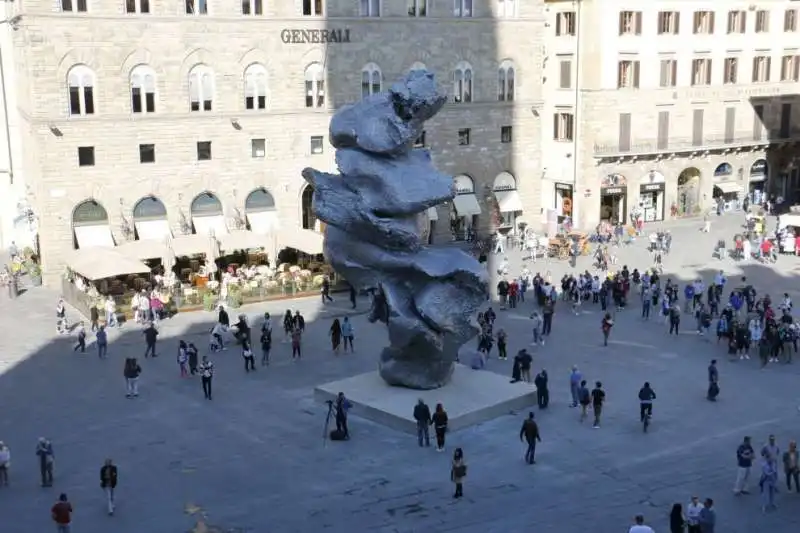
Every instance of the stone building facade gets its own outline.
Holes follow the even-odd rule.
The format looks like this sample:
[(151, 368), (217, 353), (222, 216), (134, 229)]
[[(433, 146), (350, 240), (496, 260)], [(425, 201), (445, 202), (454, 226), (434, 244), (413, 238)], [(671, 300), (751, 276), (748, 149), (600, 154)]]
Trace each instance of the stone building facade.
[(536, 2), (470, 0), (389, 2), (348, 0), (296, 0), (292, 2), (193, 0), (182, 2), (159, 0), (25, 0), (23, 20), (14, 35), (24, 160), (30, 199), (38, 217), (40, 246), (46, 281), (60, 274), (71, 256), (99, 246), (119, 246), (121, 251), (131, 241), (206, 232), (227, 233), (236, 229), (277, 235), (278, 244), (312, 252), (320, 242), (308, 191), (299, 173), (306, 165), (335, 172), (334, 152), (327, 141), (327, 124), (336, 108), (387, 87), (411, 68), (428, 68), (452, 98), (419, 142), (430, 149), (437, 167), (454, 176), (460, 198), (432, 212), (434, 240), (452, 239), (451, 217), (485, 235), (493, 225), (492, 209), (512, 209), (512, 215), (540, 216), (540, 122), (535, 110), (541, 107), (542, 6)]

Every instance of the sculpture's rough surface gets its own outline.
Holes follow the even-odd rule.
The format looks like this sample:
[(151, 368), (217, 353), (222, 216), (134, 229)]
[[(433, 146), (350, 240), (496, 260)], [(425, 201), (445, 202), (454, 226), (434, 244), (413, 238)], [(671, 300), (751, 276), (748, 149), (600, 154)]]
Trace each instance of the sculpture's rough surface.
[(459, 348), (477, 333), (474, 322), (477, 309), (488, 297), (488, 274), (474, 258), (456, 248), (427, 248), (428, 208), (454, 199), (452, 178), (434, 169), (428, 150), (411, 148), (423, 130), (423, 124), (440, 110), (447, 98), (437, 92), (433, 74), (423, 71), (412, 71), (386, 93), (371, 96), (336, 113), (330, 124), (330, 143), (337, 148), (336, 161), (340, 174), (329, 174), (308, 168), (303, 170), (303, 178), (314, 188), (313, 207), (316, 216), (326, 223), (324, 253), (332, 266), (357, 288), (371, 290), (374, 298), (369, 321), (387, 323), (390, 343), (380, 356), (379, 370), (383, 379), (392, 385), (421, 389), (439, 388), (450, 380)]

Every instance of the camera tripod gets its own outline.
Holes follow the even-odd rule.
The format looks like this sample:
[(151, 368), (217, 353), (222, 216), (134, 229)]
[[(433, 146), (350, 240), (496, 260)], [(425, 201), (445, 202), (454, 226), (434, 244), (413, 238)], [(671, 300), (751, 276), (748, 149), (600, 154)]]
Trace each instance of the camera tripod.
[(329, 439), (329, 433), (328, 433), (331, 416), (333, 412), (333, 401), (328, 399), (325, 403), (327, 404), (328, 408), (324, 425), (323, 438), (323, 447), (325, 447), (328, 439)]

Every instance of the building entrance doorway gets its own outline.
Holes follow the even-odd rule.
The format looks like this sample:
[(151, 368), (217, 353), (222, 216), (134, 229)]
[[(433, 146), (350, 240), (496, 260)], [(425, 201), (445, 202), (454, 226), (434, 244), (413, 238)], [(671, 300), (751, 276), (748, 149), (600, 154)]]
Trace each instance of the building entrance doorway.
[(602, 221), (606, 221), (614, 224), (625, 223), (626, 219), (626, 196), (623, 191), (612, 193), (604, 192), (601, 196), (601, 200), (600, 217)]
[(700, 209), (699, 201), (701, 174), (699, 170), (693, 166), (682, 171), (678, 177), (677, 196), (677, 204), (672, 208), (673, 216), (689, 216), (699, 213)]

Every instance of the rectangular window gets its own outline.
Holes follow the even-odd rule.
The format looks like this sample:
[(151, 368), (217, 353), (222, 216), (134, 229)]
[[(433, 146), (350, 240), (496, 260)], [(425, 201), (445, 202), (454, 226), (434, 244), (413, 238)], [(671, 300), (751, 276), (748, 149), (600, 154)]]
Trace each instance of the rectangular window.
[(781, 106), (780, 127), (779, 134), (780, 138), (785, 139), (790, 137), (792, 104), (790, 103), (783, 103)]
[(70, 114), (76, 116), (81, 114), (81, 91), (80, 87), (71, 86), (69, 89), (69, 96)]
[(302, 12), (304, 16), (322, 16), (323, 12), (322, 4), (323, 0), (302, 0)]
[(629, 152), (631, 148), (631, 125), (632, 117), (630, 113), (621, 113), (619, 116), (619, 152)]
[(427, 17), (427, 0), (408, 0), (408, 17)]
[(414, 144), (414, 148), (424, 148), (427, 146), (426, 141), (426, 132), (422, 131), (415, 141)]
[(756, 105), (752, 107), (754, 112), (753, 129), (752, 133), (753, 135), (753, 141), (757, 142), (762, 140), (764, 128), (765, 128), (764, 119), (764, 105)]
[(360, 0), (360, 15), (363, 17), (380, 17), (380, 4), (381, 0)]
[(471, 130), (468, 128), (458, 129), (458, 146), (467, 146), (471, 144)]
[(567, 112), (559, 112), (554, 115), (554, 140), (564, 142), (572, 142), (574, 139), (574, 114)]
[(797, 9), (787, 9), (784, 13), (784, 32), (796, 32), (798, 27), (797, 20)]
[(763, 10), (756, 11), (755, 30), (756, 33), (769, 33), (769, 11)]
[(768, 56), (758, 56), (753, 58), (753, 62), (752, 83), (765, 83), (770, 81), (770, 76), (771, 58)]
[(736, 84), (738, 79), (738, 57), (729, 57), (724, 59), (724, 71), (723, 84)]
[(677, 60), (673, 59), (664, 59), (660, 61), (660, 74), (659, 87), (675, 87), (677, 78)]
[(139, 153), (140, 163), (155, 163), (155, 144), (139, 144)]
[(498, 0), (498, 16), (501, 18), (514, 18), (516, 15), (516, 6), (517, 0)]
[(468, 18), (473, 16), (473, 0), (454, 0), (454, 16), (461, 18)]
[(694, 13), (693, 24), (693, 34), (699, 34), (712, 35), (714, 32), (714, 11), (698, 11)]
[(260, 139), (251, 139), (251, 158), (265, 158), (266, 152), (266, 140), (262, 138)]
[(724, 139), (724, 144), (731, 144), (734, 142), (735, 134), (735, 127), (736, 107), (727, 107), (725, 111)]
[(618, 62), (618, 88), (639, 88), (639, 82), (640, 62), (637, 60), (623, 60)]
[(95, 149), (92, 145), (87, 147), (78, 147), (78, 160), (79, 166), (95, 166)]
[(75, 4), (76, 6), (76, 11), (79, 12), (86, 12), (88, 11), (87, 0), (76, 0)]
[(211, 141), (202, 141), (196, 143), (197, 157), (197, 161), (202, 161), (211, 160), (212, 158)]
[(512, 126), (501, 126), (501, 143), (511, 143), (513, 135), (512, 131)]
[(318, 155), (323, 153), (324, 149), (324, 136), (311, 136), (310, 141), (310, 151), (312, 155)]
[(710, 85), (711, 81), (712, 66), (711, 59), (707, 58), (701, 58), (692, 60), (692, 73), (691, 84), (694, 86), (701, 86)]
[(572, 62), (569, 60), (561, 60), (559, 65), (560, 65), (559, 89), (571, 89), (571, 76)]
[(796, 82), (800, 81), (800, 56), (796, 55), (787, 55), (782, 58), (781, 71), (781, 81)]
[(663, 11), (658, 13), (658, 26), (657, 30), (659, 35), (679, 35), (679, 23), (680, 13), (675, 11)]
[(642, 13), (637, 11), (623, 11), (619, 13), (619, 35), (641, 35), (642, 27)]
[(575, 36), (576, 27), (575, 22), (576, 16), (575, 12), (561, 12), (556, 14), (556, 36)]
[(669, 129), (670, 111), (659, 111), (658, 117), (657, 150), (667, 150), (669, 147)]
[(145, 14), (149, 13), (149, 0), (126, 0), (125, 7), (126, 13), (131, 14)]
[(63, 12), (72, 12), (73, 10), (72, 0), (61, 0), (61, 8)]
[(693, 112), (692, 144), (692, 146), (703, 146), (703, 133), (704, 111), (703, 109), (695, 109)]
[(191, 15), (204, 15), (208, 14), (208, 5), (207, 0), (185, 0), (185, 8), (186, 14)]
[(263, 15), (263, 0), (242, 0), (241, 7), (242, 5), (242, 15)]
[(746, 31), (746, 20), (747, 12), (742, 10), (738, 10), (734, 11), (729, 11), (727, 17), (727, 34), (744, 34)]

